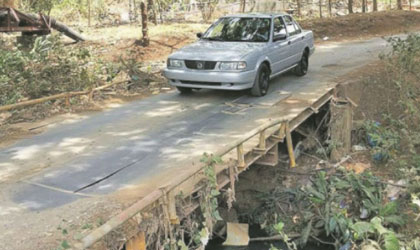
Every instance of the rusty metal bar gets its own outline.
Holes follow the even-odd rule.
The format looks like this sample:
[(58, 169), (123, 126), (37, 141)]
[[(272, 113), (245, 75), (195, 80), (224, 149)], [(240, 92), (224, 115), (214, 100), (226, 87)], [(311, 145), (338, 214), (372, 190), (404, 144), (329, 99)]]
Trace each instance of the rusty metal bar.
[(295, 158), (294, 154), (293, 145), (290, 128), (289, 127), (289, 122), (286, 122), (285, 129), (286, 138), (288, 154), (289, 154), (290, 166), (290, 167), (294, 168), (296, 165)]
[(20, 19), (17, 14), (13, 8), (10, 8), (10, 12), (12, 16), (13, 16), (17, 23), (20, 23)]
[(264, 130), (260, 132), (259, 139), (259, 146), (258, 146), (260, 150), (265, 150), (266, 148), (266, 144), (265, 131), (267, 130)]
[(242, 143), (237, 146), (237, 156), (238, 164), (238, 168), (244, 168), (245, 166), (244, 151), (243, 147), (243, 143)]
[(168, 207), (169, 219), (171, 224), (176, 225), (180, 224), (180, 221), (176, 211), (176, 202), (174, 190), (172, 190), (167, 194), (168, 200)]
[(146, 250), (146, 241), (145, 232), (141, 231), (127, 242), (125, 245), (125, 249), (128, 250)]

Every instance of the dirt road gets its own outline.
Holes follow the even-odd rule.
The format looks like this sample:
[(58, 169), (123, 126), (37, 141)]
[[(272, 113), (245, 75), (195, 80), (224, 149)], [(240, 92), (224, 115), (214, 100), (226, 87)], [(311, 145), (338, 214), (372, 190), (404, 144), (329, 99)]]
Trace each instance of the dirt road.
[[(133, 197), (141, 197), (168, 182), (172, 177), (198, 164), (203, 152), (213, 152), (270, 118), (291, 117), (299, 113), (328, 90), (335, 85), (334, 79), (377, 58), (378, 54), (386, 48), (386, 42), (379, 37), (371, 40), (343, 43), (332, 43), (318, 46), (314, 55), (310, 60), (310, 69), (308, 75), (302, 78), (289, 74), (272, 79), (269, 94), (262, 98), (249, 97), (246, 92), (224, 92), (204, 90), (185, 96), (173, 92), (113, 107), (103, 112), (74, 116), (70, 119), (64, 119), (48, 125), (46, 131), (38, 135), (17, 142), (9, 147), (0, 149), (0, 249), (56, 249), (63, 239), (75, 240), (88, 230), (84, 225), (100, 215), (105, 217), (118, 211), (121, 206), (131, 203)], [(116, 191), (123, 196), (115, 198)], [(61, 231), (65, 226), (66, 234)]]

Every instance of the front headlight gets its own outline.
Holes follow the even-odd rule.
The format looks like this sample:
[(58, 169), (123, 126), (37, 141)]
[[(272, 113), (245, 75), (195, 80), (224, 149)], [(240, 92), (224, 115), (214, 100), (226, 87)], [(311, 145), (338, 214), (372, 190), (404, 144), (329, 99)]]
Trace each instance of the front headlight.
[(182, 60), (170, 59), (168, 59), (167, 63), (167, 67), (176, 68), (181, 68), (182, 66)]
[(246, 62), (221, 62), (219, 65), (219, 69), (225, 71), (240, 70), (245, 70), (247, 65)]

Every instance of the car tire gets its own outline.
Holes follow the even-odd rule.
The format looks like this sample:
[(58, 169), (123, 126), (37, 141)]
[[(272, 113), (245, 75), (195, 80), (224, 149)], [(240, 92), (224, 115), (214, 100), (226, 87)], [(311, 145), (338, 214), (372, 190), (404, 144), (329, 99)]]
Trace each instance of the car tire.
[(192, 88), (182, 87), (178, 87), (178, 86), (176, 87), (181, 94), (190, 94), (192, 92)]
[(306, 75), (309, 67), (309, 60), (308, 53), (305, 52), (302, 56), (302, 57), (295, 69), (295, 74), (298, 76), (302, 76)]
[(253, 87), (251, 89), (251, 95), (254, 96), (259, 97), (264, 96), (267, 94), (269, 87), (270, 74), (270, 70), (267, 64), (263, 63), (260, 67), (257, 74)]

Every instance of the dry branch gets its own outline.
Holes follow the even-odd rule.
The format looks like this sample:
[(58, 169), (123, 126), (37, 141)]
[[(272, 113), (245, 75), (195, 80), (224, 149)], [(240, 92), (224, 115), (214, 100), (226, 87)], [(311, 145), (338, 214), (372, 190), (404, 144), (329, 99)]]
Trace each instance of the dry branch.
[(93, 92), (102, 90), (110, 87), (114, 85), (124, 83), (128, 81), (126, 80), (124, 81), (116, 82), (104, 85), (91, 90), (81, 91), (63, 93), (46, 97), (41, 98), (22, 102), (19, 103), (2, 106), (0, 106), (0, 112), (2, 112), (14, 109), (31, 105), (39, 104), (47, 101), (59, 99), (64, 98), (68, 98), (81, 95), (87, 95), (87, 94), (91, 95)]

